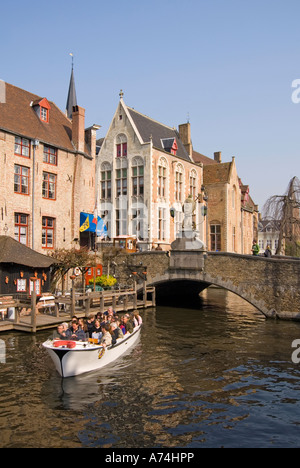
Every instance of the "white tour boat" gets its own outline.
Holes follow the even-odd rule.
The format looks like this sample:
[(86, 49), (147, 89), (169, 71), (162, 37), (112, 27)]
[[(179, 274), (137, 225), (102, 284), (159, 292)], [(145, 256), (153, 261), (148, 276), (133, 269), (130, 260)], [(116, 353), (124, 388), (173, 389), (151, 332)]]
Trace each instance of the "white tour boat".
[(115, 344), (107, 347), (101, 345), (88, 342), (65, 340), (47, 340), (42, 346), (46, 349), (53, 361), (57, 370), (62, 377), (70, 377), (100, 369), (116, 360), (135, 344), (140, 337), (141, 325), (133, 329), (133, 333), (128, 333), (122, 338), (118, 339)]

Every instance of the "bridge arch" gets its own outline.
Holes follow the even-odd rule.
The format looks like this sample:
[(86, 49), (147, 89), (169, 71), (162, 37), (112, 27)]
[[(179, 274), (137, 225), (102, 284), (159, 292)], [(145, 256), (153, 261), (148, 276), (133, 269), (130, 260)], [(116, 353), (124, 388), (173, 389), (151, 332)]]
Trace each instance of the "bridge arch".
[(300, 321), (300, 259), (284, 257), (268, 258), (221, 252), (207, 252), (199, 250), (173, 250), (168, 252), (152, 251), (134, 254), (130, 258), (130, 264), (135, 266), (142, 265), (143, 271), (147, 270), (147, 285), (156, 287), (158, 296), (169, 288), (178, 297), (179, 291), (190, 291), (195, 296), (210, 285), (218, 286), (235, 294), (249, 303), (267, 317)]
[(172, 305), (192, 307), (200, 303), (200, 293), (210, 286), (215, 286), (231, 292), (235, 294), (253, 306), (266, 317), (270, 317), (270, 314), (267, 308), (262, 305), (261, 302), (250, 296), (244, 291), (239, 290), (236, 286), (227, 281), (225, 286), (222, 279), (216, 279), (212, 282), (203, 281), (203, 279), (191, 278), (187, 279), (186, 275), (174, 278), (164, 275), (160, 278), (155, 278), (155, 281), (151, 283), (151, 286), (155, 286), (156, 290), (157, 305)]

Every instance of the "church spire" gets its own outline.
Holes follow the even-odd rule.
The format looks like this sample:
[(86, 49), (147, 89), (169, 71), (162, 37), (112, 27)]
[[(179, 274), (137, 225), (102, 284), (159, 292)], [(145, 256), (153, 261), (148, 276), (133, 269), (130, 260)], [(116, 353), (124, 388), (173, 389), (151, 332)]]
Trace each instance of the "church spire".
[(66, 109), (67, 117), (71, 119), (72, 117), (72, 112), (73, 106), (76, 106), (77, 104), (74, 75), (73, 64), (73, 55), (71, 52), (70, 54), (72, 57), (72, 68), (70, 80), (68, 95), (66, 106)]

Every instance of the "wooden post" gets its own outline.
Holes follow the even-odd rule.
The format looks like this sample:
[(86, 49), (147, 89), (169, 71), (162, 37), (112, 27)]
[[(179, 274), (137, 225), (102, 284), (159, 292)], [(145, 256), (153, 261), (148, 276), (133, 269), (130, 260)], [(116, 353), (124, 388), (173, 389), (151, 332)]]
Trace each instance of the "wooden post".
[(146, 267), (144, 272), (143, 273), (144, 277), (143, 286), (143, 299), (144, 305), (146, 308), (147, 304), (147, 267)]
[(116, 294), (113, 294), (112, 299), (112, 306), (114, 311), (116, 311), (116, 301), (117, 303), (116, 298)]
[(55, 301), (55, 317), (58, 318), (59, 318), (59, 302), (57, 301)]
[(144, 280), (143, 285), (143, 301), (145, 307), (147, 304), (147, 284), (146, 280)]
[(88, 317), (90, 310), (90, 304), (91, 300), (89, 295), (87, 292), (86, 296), (87, 294), (87, 297), (85, 301), (85, 316)]
[(19, 306), (18, 305), (15, 309), (15, 319), (14, 323), (17, 324), (19, 324), (20, 317), (20, 313), (21, 307)]
[(152, 293), (152, 306), (155, 307), (156, 305), (156, 290), (154, 286)]
[(70, 277), (72, 281), (71, 299), (71, 317), (72, 319), (75, 314), (75, 294), (74, 281), (76, 277), (75, 275), (70, 276)]
[(36, 333), (36, 318), (37, 320), (36, 313), (36, 282), (37, 278), (35, 277), (31, 277), (30, 279), (33, 283), (33, 290), (31, 296), (31, 322), (32, 332), (35, 333)]
[(104, 313), (104, 293), (102, 290), (100, 293), (100, 312), (103, 313)]
[(138, 308), (137, 307), (137, 283), (135, 279), (134, 280), (134, 289), (133, 304), (134, 309)]

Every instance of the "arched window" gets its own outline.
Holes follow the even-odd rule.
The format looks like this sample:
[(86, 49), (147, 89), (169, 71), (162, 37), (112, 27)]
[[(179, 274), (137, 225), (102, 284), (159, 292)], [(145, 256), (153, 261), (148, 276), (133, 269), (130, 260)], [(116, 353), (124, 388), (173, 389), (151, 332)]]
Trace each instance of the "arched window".
[(177, 164), (176, 168), (175, 177), (175, 201), (179, 201), (180, 202), (182, 201), (183, 193), (183, 181), (184, 169), (182, 165), (181, 164)]
[(158, 196), (162, 198), (166, 198), (167, 194), (166, 185), (167, 187), (167, 168), (168, 164), (165, 158), (160, 158), (158, 166)]
[(127, 157), (127, 138), (125, 134), (119, 134), (116, 139), (116, 156), (119, 157)]
[(190, 173), (190, 181), (189, 194), (192, 195), (193, 199), (197, 198), (196, 197), (197, 191), (197, 174), (196, 170), (192, 169)]

